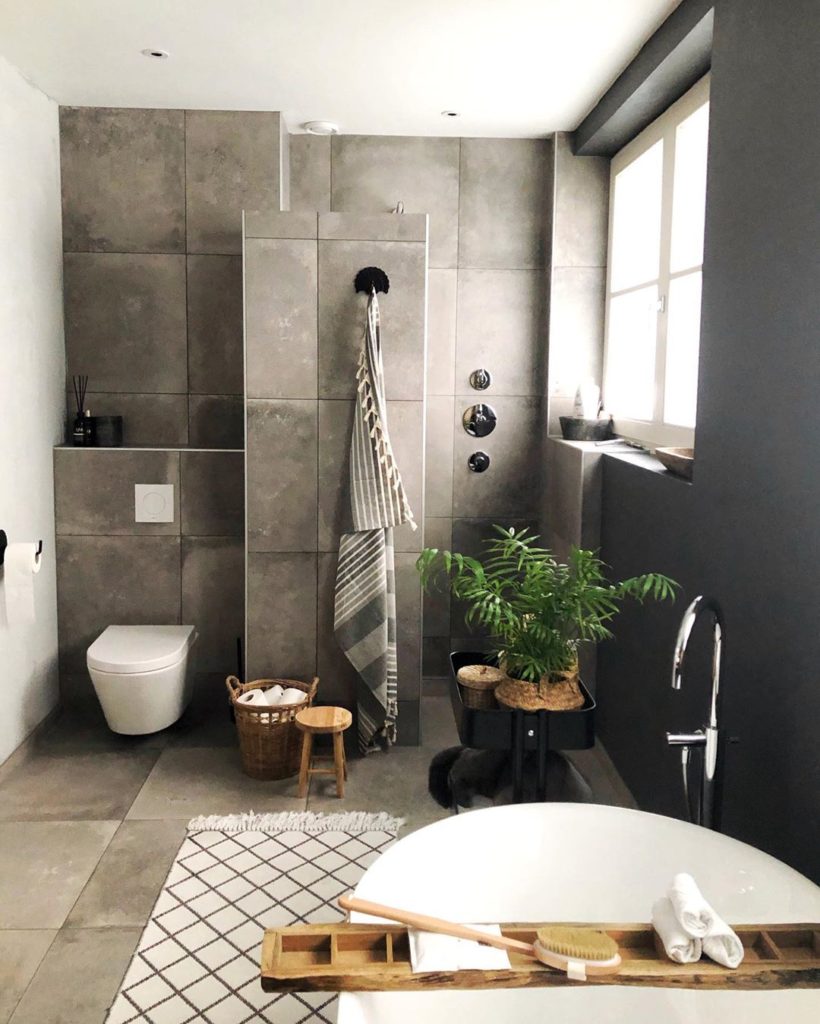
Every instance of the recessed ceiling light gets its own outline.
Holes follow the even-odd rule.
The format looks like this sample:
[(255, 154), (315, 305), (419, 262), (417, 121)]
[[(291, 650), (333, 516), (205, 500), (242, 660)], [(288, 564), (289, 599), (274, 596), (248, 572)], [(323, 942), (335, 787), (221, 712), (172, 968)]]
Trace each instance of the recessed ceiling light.
[(169, 52), (158, 48), (148, 48), (141, 50), (142, 55), (156, 59), (166, 59), (170, 56)]
[(317, 135), (334, 135), (338, 133), (339, 129), (336, 123), (328, 121), (317, 120), (306, 122), (303, 126), (307, 133)]
[(441, 111), (441, 116), (450, 118), (454, 118), (459, 116), (458, 111), (448, 110)]

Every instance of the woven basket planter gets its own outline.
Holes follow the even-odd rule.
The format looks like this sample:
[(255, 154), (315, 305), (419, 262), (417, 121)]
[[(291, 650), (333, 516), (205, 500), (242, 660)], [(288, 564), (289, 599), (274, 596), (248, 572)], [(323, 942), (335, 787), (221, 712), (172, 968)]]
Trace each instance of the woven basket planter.
[(457, 680), (461, 687), (462, 701), (465, 706), (474, 709), (493, 709), (497, 707), (495, 696), (495, 688), (507, 678), (506, 673), (497, 668), (482, 664), (462, 666), (458, 671)]
[(572, 670), (556, 673), (549, 678), (543, 676), (538, 684), (508, 677), (497, 688), (495, 696), (499, 703), (508, 708), (520, 708), (526, 711), (548, 710), (553, 711), (576, 710), (584, 705), (585, 699), (580, 687), (580, 679), (577, 664)]
[[(312, 705), (319, 683), (318, 676), (310, 683), (287, 679), (262, 679), (243, 684), (234, 676), (228, 676), (226, 683), (234, 713), (238, 736), (243, 772), (251, 778), (269, 781), (290, 777), (298, 773), (300, 764), (302, 735), (295, 724), (296, 713)], [(297, 703), (262, 707), (241, 703), (237, 698), (254, 689), (266, 690), (277, 684), (285, 688), (295, 688), (303, 691), (305, 698)]]

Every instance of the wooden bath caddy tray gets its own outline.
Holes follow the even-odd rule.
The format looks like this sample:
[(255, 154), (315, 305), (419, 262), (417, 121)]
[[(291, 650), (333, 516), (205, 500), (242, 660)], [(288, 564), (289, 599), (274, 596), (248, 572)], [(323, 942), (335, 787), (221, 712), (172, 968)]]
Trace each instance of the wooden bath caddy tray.
[[(734, 925), (745, 949), (744, 962), (735, 970), (725, 969), (705, 958), (695, 964), (681, 965), (667, 960), (650, 924), (612, 924), (586, 925), (606, 931), (617, 941), (623, 962), (620, 973), (583, 982), (570, 981), (564, 974), (511, 952), (511, 970), (465, 970), (456, 972), (412, 973), (406, 927), (341, 923), (326, 925), (304, 925), (266, 930), (263, 944), (261, 978), (263, 990), (289, 992), (320, 991), (411, 991), (415, 990), (544, 987), (587, 984), (709, 989), (771, 989), (820, 987), (820, 924)], [(529, 943), (535, 939), (536, 924), (505, 924), (500, 926), (503, 934)]]

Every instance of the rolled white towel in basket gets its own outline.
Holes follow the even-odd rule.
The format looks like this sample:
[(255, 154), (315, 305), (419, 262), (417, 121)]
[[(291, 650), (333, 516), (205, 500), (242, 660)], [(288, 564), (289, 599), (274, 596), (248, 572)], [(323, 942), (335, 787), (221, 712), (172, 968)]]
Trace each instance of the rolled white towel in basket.
[(278, 703), (285, 704), (295, 704), (304, 701), (306, 697), (305, 691), (294, 687), (284, 690)]
[(678, 920), (671, 902), (666, 896), (657, 900), (652, 907), (652, 924), (663, 945), (667, 956), (675, 962), (684, 964), (697, 962), (701, 958), (702, 948), (702, 940), (688, 934)]
[(703, 938), (709, 933), (715, 922), (717, 915), (701, 892), (692, 876), (687, 873), (678, 873), (673, 879), (668, 891), (668, 896), (678, 921), (689, 935), (696, 938)]

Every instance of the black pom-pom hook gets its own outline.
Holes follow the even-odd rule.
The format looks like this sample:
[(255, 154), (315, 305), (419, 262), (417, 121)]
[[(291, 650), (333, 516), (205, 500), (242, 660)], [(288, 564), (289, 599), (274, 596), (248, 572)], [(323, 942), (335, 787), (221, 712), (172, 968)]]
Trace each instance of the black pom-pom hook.
[(360, 270), (356, 275), (354, 282), (355, 292), (363, 292), (368, 295), (374, 290), (377, 292), (386, 294), (389, 290), (390, 284), (388, 276), (384, 271), (377, 267), (367, 267)]

